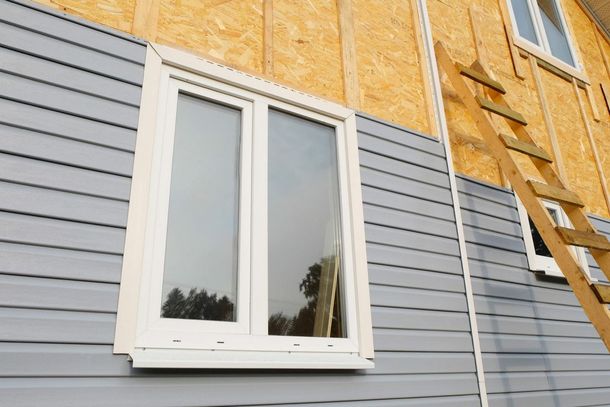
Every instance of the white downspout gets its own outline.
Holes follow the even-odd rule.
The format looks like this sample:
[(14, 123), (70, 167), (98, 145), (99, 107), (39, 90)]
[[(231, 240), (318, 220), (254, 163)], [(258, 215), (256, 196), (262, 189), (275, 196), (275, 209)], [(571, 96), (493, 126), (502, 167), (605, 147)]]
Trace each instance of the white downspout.
[(436, 126), (440, 134), (440, 141), (445, 147), (449, 179), (454, 211), (465, 286), (465, 290), (475, 359), (475, 364), (482, 407), (488, 407), (488, 402), (480, 341), (476, 316), (474, 299), (463, 225), (458, 193), (447, 124), (444, 108), (439, 74), (434, 50), (434, 46), (428, 13), (426, 0), (416, 0), (419, 12), (419, 18), (422, 29), (422, 39), (424, 43), (424, 49), (427, 55), (429, 82), (432, 87), (433, 106), (436, 120)]

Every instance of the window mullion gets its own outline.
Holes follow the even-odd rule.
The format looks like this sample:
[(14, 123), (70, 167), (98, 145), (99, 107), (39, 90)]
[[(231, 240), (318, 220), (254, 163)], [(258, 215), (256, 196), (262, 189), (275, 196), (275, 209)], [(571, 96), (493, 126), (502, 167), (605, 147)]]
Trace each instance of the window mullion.
[(546, 33), (540, 12), (540, 10), (536, 0), (529, 0), (530, 12), (534, 14), (532, 14), (532, 19), (540, 42), (540, 46), (547, 52), (551, 55), (551, 50)]
[(252, 227), (251, 240), (252, 244), (251, 263), (251, 309), (255, 312), (251, 312), (251, 335), (267, 335), (268, 331), (268, 211), (267, 199), (268, 181), (268, 167), (267, 163), (268, 151), (268, 105), (265, 100), (257, 99), (254, 103), (253, 125), (252, 170)]

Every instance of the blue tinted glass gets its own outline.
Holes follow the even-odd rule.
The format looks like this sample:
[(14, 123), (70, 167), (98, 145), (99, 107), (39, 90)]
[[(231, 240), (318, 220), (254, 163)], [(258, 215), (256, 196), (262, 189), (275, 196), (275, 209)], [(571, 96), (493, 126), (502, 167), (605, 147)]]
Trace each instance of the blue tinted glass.
[(237, 257), (239, 174), (239, 151), (241, 131), (241, 111), (180, 93), (178, 99), (172, 168), (162, 296), (161, 317), (168, 318), (231, 321), (236, 321), (237, 281)]
[(545, 32), (550, 46), (552, 55), (573, 66), (574, 66), (574, 61), (569, 48), (567, 37), (563, 28), (560, 16), (554, 0), (538, 0), (537, 3), (539, 7)]
[(269, 335), (329, 337), (345, 337), (344, 321), (342, 316), (341, 271), (341, 244), (339, 200), (339, 183), (335, 128), (324, 125), (271, 109), (269, 113), (268, 176), (268, 215)]
[(511, 0), (511, 4), (516, 21), (519, 35), (524, 38), (535, 44), (540, 45), (536, 35), (533, 22), (528, 6), (528, 0)]

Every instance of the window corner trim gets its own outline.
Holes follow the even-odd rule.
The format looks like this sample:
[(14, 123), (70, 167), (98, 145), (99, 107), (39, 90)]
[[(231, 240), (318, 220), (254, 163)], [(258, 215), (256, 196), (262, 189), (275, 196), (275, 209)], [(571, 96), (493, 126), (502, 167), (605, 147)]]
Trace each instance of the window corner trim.
[[(537, 62), (541, 61), (549, 65), (553, 68), (570, 77), (573, 77), (589, 86), (591, 82), (584, 71), (581, 64), (579, 64), (579, 69), (573, 67), (540, 49), (540, 48), (517, 36), (517, 34), (513, 34), (512, 39), (513, 45), (517, 47), (521, 51), (527, 54), (528, 57), (533, 57), (537, 59)], [(549, 71), (559, 76), (558, 73)], [(543, 65), (541, 65), (542, 68), (547, 68)]]

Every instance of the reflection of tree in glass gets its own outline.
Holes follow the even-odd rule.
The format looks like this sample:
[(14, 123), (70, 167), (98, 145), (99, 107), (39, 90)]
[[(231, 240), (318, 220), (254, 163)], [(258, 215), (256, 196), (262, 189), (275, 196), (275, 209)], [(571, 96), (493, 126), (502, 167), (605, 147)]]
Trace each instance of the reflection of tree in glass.
[(198, 292), (196, 288), (191, 288), (186, 298), (180, 288), (174, 288), (168, 293), (165, 301), (162, 306), (161, 312), (161, 316), (165, 318), (190, 319), (194, 319), (224, 321), (234, 321), (234, 305), (226, 295), (220, 298), (215, 294), (209, 295), (205, 288)]
[[(268, 322), (268, 331), (270, 335), (299, 336), (313, 336), (320, 285), (321, 275), (324, 268), (329, 269), (334, 266), (335, 256), (329, 256), (323, 258), (319, 261), (308, 268), (309, 271), (299, 285), (300, 290), (308, 301), (307, 305), (301, 308), (296, 315), (291, 318), (282, 312), (278, 312), (271, 315)], [(333, 309), (332, 323), (330, 337), (342, 337), (341, 325), (339, 320), (340, 298), (340, 290), (337, 290), (337, 295), (335, 295), (335, 303)]]

